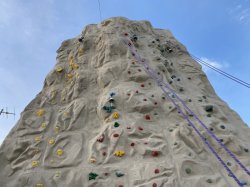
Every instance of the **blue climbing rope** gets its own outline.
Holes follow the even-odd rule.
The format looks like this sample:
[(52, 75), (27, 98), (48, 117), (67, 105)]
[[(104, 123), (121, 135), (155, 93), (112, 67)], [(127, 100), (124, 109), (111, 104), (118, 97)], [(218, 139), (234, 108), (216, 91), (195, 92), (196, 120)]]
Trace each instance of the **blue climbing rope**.
[(180, 99), (172, 89), (162, 80), (158, 76), (154, 71), (145, 61), (145, 60), (140, 57), (136, 51), (136, 50), (132, 44), (129, 40), (125, 41), (125, 42), (127, 46), (128, 44), (131, 53), (136, 59), (144, 68), (147, 73), (156, 81), (164, 93), (172, 102), (181, 114), (183, 118), (187, 120), (191, 127), (192, 127), (202, 140), (208, 147), (211, 151), (224, 167), (228, 172), (231, 177), (236, 181), (239, 186), (243, 186), (239, 180), (231, 170), (230, 170), (222, 159), (213, 148), (209, 143), (201, 134), (197, 128), (195, 126), (183, 112), (173, 99), (169, 96), (162, 86), (164, 85), (182, 104), (195, 118), (208, 132), (210, 136), (212, 136), (216, 141), (241, 167), (249, 176), (250, 173), (244, 165), (236, 158), (234, 154), (223, 145), (220, 141), (206, 126), (194, 113), (184, 102), (184, 101)]

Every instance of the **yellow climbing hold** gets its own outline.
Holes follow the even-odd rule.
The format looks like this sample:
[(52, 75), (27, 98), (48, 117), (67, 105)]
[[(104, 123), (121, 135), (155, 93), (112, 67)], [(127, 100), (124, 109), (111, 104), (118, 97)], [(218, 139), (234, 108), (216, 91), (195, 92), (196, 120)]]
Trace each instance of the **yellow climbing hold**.
[(125, 152), (122, 150), (118, 150), (116, 151), (115, 152), (115, 156), (121, 157), (125, 155)]
[(42, 141), (41, 140), (41, 136), (37, 136), (36, 138), (35, 136), (35, 141), (38, 142)]
[(83, 48), (79, 48), (78, 51), (78, 56), (82, 56), (83, 54)]
[(55, 142), (54, 138), (50, 138), (48, 142), (50, 145), (53, 145)]
[(92, 157), (92, 158), (89, 159), (90, 163), (95, 163), (96, 161), (96, 159)]
[(73, 69), (75, 69), (75, 70), (79, 68), (79, 65), (77, 64), (73, 64)]
[(119, 117), (119, 113), (118, 112), (114, 112), (112, 115), (112, 116), (114, 119), (118, 119)]
[(31, 167), (37, 167), (39, 162), (37, 161), (32, 161), (31, 165), (33, 166)]
[(58, 156), (62, 156), (64, 152), (63, 151), (62, 149), (57, 149), (57, 154)]
[(36, 115), (40, 117), (44, 115), (45, 111), (44, 109), (39, 109), (36, 113)]
[(66, 73), (66, 78), (71, 79), (73, 78), (73, 74), (69, 74), (71, 73), (67, 74)]
[(60, 73), (61, 71), (62, 73), (63, 69), (62, 67), (58, 67), (57, 66), (56, 71)]
[(46, 122), (44, 122), (41, 124), (41, 128), (44, 128), (42, 129), (46, 128)]
[(44, 185), (40, 183), (39, 183), (35, 186), (38, 187), (44, 187)]
[(55, 132), (58, 133), (60, 129), (59, 125), (58, 127), (57, 125), (54, 129)]

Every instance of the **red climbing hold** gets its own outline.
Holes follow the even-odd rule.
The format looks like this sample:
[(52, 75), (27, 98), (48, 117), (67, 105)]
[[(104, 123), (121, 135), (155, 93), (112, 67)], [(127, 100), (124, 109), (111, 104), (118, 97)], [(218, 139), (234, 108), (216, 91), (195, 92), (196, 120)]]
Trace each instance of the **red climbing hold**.
[(129, 74), (132, 72), (128, 71), (128, 75)]
[(153, 103), (156, 105), (157, 105), (157, 102)]
[(138, 127), (138, 129), (142, 131), (144, 129), (142, 127)]
[(127, 127), (127, 129), (131, 129), (131, 127)]
[(119, 134), (113, 134), (113, 137), (119, 137)]
[(155, 183), (153, 183), (152, 187), (157, 187), (157, 184)]
[(138, 69), (139, 72), (141, 72), (141, 69)]
[(150, 120), (151, 119), (149, 115), (147, 115), (149, 114), (145, 115), (145, 119), (148, 120)]
[(102, 142), (104, 141), (104, 135), (103, 134), (96, 140), (101, 143)]
[(132, 94), (129, 93), (126, 95), (130, 96)]
[(106, 156), (106, 152), (103, 152), (102, 155), (105, 156)]
[(147, 99), (144, 99), (144, 101), (147, 101)]
[(119, 187), (123, 187), (123, 185), (119, 185)]
[(161, 171), (159, 169), (155, 169), (154, 173), (157, 174)]
[(137, 89), (136, 91), (137, 95), (139, 92)]
[(141, 83), (141, 87), (144, 87), (146, 85), (142, 84)]
[(136, 143), (132, 143), (129, 145), (133, 147), (135, 144)]
[(128, 36), (128, 33), (124, 33), (125, 36)]
[(157, 157), (159, 154), (159, 152), (157, 151), (152, 151), (151, 155), (154, 157)]

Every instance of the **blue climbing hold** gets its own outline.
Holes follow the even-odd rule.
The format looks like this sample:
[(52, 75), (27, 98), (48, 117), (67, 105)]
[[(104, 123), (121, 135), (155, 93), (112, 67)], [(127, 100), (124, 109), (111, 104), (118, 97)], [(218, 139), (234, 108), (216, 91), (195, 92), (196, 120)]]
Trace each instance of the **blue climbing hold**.
[(110, 93), (110, 97), (114, 96), (115, 94), (116, 93), (112, 92)]
[(240, 181), (241, 185), (247, 185), (247, 181), (246, 180), (242, 180)]

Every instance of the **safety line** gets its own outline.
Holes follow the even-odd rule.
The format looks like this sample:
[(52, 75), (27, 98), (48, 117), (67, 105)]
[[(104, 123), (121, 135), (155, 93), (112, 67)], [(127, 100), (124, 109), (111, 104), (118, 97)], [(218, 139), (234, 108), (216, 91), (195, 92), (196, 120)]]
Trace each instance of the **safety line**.
[(206, 62), (191, 54), (190, 56), (196, 61), (199, 63), (204, 65), (217, 72), (224, 76), (225, 76), (230, 79), (248, 88), (250, 88), (250, 84), (240, 79), (238, 79), (238, 78), (223, 71), (217, 68)]
[[(170, 92), (176, 96), (176, 97), (191, 114), (193, 114), (193, 115), (209, 133), (217, 142), (218, 143), (223, 147), (226, 151), (242, 168), (249, 176), (249, 172), (244, 166), (218, 139), (199, 119), (185, 104), (175, 93), (170, 87), (159, 78), (158, 77), (154, 71), (146, 64), (145, 60), (141, 59), (141, 58), (137, 53), (135, 48), (133, 47), (131, 42), (125, 43), (128, 45), (129, 45), (132, 55), (136, 58), (139, 63), (142, 64), (145, 69), (145, 70), (158, 84), (162, 83)], [(184, 115), (183, 117), (186, 119), (203, 141), (209, 148), (214, 154), (221, 163), (229, 173), (235, 180), (240, 186), (242, 186), (240, 182), (237, 178), (232, 172), (226, 165), (224, 162), (216, 152), (213, 148), (200, 133), (185, 114), (180, 110), (178, 105), (170, 98), (174, 105), (177, 107), (182, 115)], [(168, 93), (164, 90), (163, 90), (162, 86), (160, 86), (168, 98), (169, 98), (169, 97)], [(151, 70), (152, 72), (149, 71)]]
[(102, 21), (101, 6), (100, 1), (101, 0), (98, 0), (99, 10), (100, 21)]

